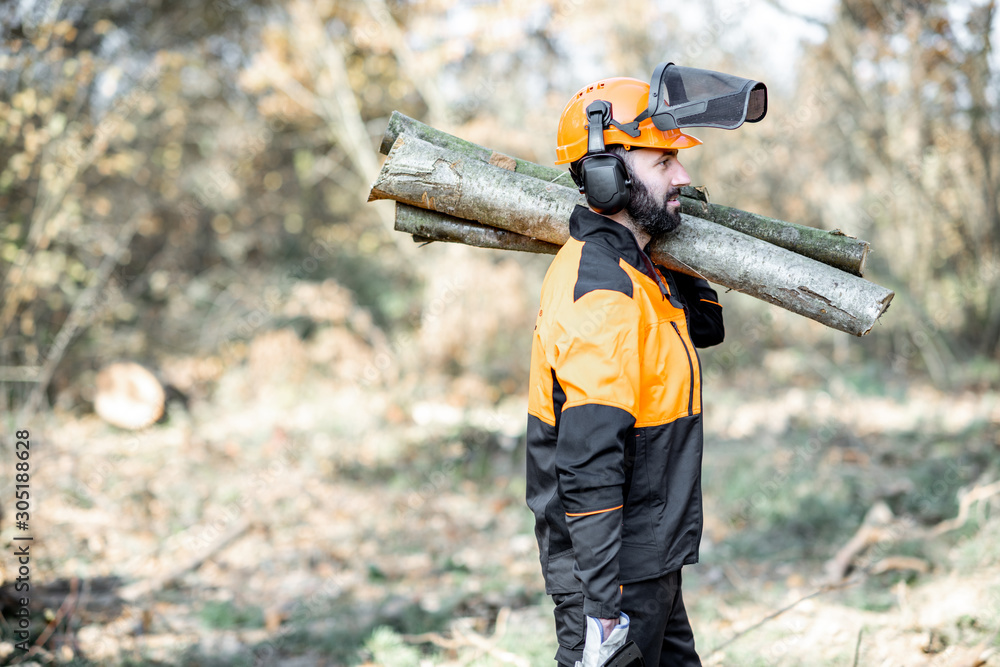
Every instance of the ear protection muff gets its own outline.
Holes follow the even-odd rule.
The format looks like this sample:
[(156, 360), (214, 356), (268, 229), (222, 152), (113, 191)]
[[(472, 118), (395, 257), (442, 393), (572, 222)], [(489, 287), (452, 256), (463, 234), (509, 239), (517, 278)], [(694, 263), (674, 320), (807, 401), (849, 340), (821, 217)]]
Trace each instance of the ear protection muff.
[(604, 142), (604, 130), (612, 125), (612, 108), (609, 102), (602, 100), (596, 100), (587, 107), (588, 123), (588, 153), (578, 161), (575, 170), (571, 170), (571, 175), (592, 209), (603, 215), (612, 215), (621, 211), (627, 206), (630, 198), (631, 183), (624, 160), (618, 155), (607, 151)]
[(580, 190), (586, 197), (588, 205), (595, 211), (603, 215), (613, 215), (624, 209), (628, 204), (630, 198), (631, 182), (627, 175), (627, 171), (623, 158), (613, 153), (603, 153), (599, 154), (589, 154), (579, 160), (578, 169), (579, 173), (574, 175)]

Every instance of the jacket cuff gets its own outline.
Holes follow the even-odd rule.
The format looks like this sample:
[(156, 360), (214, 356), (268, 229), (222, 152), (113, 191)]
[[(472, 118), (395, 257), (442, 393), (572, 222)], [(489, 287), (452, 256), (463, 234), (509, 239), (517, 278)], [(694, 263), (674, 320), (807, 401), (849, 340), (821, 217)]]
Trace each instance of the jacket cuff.
[(601, 602), (584, 597), (584, 603), (583, 610), (585, 616), (590, 616), (595, 618), (604, 619), (619, 618), (621, 609), (620, 602), (621, 595), (616, 592), (614, 601)]

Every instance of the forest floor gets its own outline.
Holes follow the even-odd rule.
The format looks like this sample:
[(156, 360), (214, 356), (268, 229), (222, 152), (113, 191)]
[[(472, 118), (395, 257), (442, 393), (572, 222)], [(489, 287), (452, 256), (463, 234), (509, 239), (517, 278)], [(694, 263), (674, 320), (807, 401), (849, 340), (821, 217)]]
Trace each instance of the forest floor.
[[(530, 513), (524, 503), (524, 394), (499, 395), (480, 377), (432, 375), (359, 383), (372, 350), (355, 349), (356, 335), (330, 324), (303, 341), (288, 328), (262, 333), (232, 359), (190, 356), (164, 359), (161, 373), (190, 396), (188, 408), (172, 402), (167, 420), (138, 433), (117, 430), (87, 411), (54, 409), (32, 424), (34, 505), (32, 580), (33, 639), (45, 641), (28, 656), (15, 649), (11, 631), (12, 568), (4, 569), (1, 660), (18, 664), (141, 665), (550, 665), (555, 643), (550, 604), (543, 590)], [(767, 353), (761, 367), (733, 369), (706, 391), (705, 528), (700, 564), (685, 569), (685, 598), (705, 665), (1000, 665), (1000, 403), (994, 384), (948, 393), (920, 380), (890, 385), (832, 366), (804, 372), (805, 360), (792, 351)], [(867, 518), (872, 530), (831, 581), (829, 564)], [(6, 550), (16, 532), (8, 512), (0, 536)]]

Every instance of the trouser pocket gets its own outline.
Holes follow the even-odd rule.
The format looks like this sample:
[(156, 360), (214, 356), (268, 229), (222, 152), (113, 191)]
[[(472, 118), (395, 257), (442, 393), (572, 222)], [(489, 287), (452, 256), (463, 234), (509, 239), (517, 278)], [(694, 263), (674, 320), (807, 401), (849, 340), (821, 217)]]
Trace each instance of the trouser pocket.
[(557, 640), (561, 648), (572, 650), (582, 650), (585, 639), (585, 621), (583, 611), (583, 595), (582, 592), (552, 595), (555, 606), (554, 612)]

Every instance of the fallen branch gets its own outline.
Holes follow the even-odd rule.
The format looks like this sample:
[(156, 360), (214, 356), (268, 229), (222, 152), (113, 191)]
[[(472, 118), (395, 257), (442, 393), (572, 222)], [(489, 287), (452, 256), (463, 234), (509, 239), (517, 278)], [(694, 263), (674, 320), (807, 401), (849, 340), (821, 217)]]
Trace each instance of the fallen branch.
[(967, 522), (971, 507), (975, 502), (987, 499), (1000, 493), (1000, 480), (990, 484), (977, 486), (959, 497), (959, 511), (955, 518), (941, 522), (929, 530), (929, 536), (938, 536), (946, 532), (960, 528)]
[[(839, 232), (832, 232), (784, 221), (729, 207), (708, 203), (704, 189), (687, 187), (682, 189), (681, 204), (683, 213), (708, 220), (859, 276), (863, 274), (870, 246), (868, 242), (851, 237)], [(388, 123), (380, 148), (381, 153), (388, 155), (394, 142), (401, 136), (416, 138), (464, 157), (491, 164), (500, 165), (517, 173), (551, 183), (577, 189), (568, 172), (554, 167), (549, 167), (505, 155), (439, 130), (394, 111)]]
[[(912, 525), (895, 517), (890, 508), (882, 501), (875, 503), (866, 515), (861, 526), (852, 538), (826, 566), (827, 574), (827, 583), (811, 593), (772, 613), (712, 649), (708, 655), (706, 661), (737, 640), (798, 605), (804, 601), (825, 593), (850, 587), (872, 576), (895, 570), (911, 570), (921, 573), (930, 572), (930, 564), (920, 558), (901, 556), (889, 556), (859, 568), (850, 579), (844, 580), (843, 576), (852, 564), (856, 556), (874, 544), (906, 538), (912, 538), (915, 534), (921, 537), (933, 537), (962, 526), (968, 518), (969, 509), (974, 502), (1000, 494), (1000, 480), (987, 485), (978, 486), (962, 496), (960, 509), (956, 519), (946, 520), (926, 530), (913, 529)], [(856, 665), (860, 641), (860, 632), (854, 654)], [(978, 646), (976, 650), (980, 651), (993, 640)]]
[(959, 508), (956, 516), (929, 527), (918, 526), (912, 519), (896, 517), (888, 506), (881, 500), (870, 508), (861, 525), (852, 537), (825, 565), (827, 581), (836, 582), (844, 578), (860, 555), (874, 545), (880, 545), (880, 552), (866, 558), (868, 564), (862, 569), (875, 574), (895, 569), (909, 569), (923, 573), (929, 571), (929, 564), (921, 559), (893, 556), (888, 556), (872, 563), (891, 544), (902, 540), (931, 539), (964, 526), (967, 521), (973, 504), (1000, 494), (1000, 480), (988, 484), (976, 486), (967, 492), (958, 494)]
[(893, 528), (897, 522), (896, 517), (886, 503), (879, 501), (870, 508), (864, 518), (861, 525), (852, 537), (824, 566), (827, 581), (833, 583), (841, 581), (851, 568), (856, 558), (871, 546), (882, 542), (894, 540), (897, 529)]
[(862, 574), (847, 581), (834, 584), (827, 584), (812, 592), (773, 612), (751, 626), (737, 633), (732, 637), (713, 648), (705, 658), (706, 662), (727, 647), (739, 639), (758, 629), (770, 621), (789, 611), (803, 602), (823, 594), (852, 586), (860, 582), (866, 575)]
[(931, 568), (930, 564), (925, 560), (916, 557), (900, 556), (889, 556), (878, 561), (871, 566), (870, 573), (877, 575), (892, 571), (907, 570), (911, 570), (923, 574), (930, 572)]
[(70, 590), (54, 616), (47, 624), (30, 649), (21, 656), (14, 660), (11, 664), (17, 664), (32, 657), (44, 648), (45, 643), (49, 640), (63, 620), (70, 616), (75, 608), (79, 597), (79, 589), (80, 581), (78, 577), (73, 577), (70, 581)]
[(228, 531), (217, 540), (188, 561), (175, 568), (166, 574), (155, 578), (134, 583), (121, 589), (119, 597), (124, 600), (132, 602), (145, 595), (159, 591), (176, 583), (185, 575), (198, 569), (206, 562), (248, 532), (253, 525), (249, 520), (241, 519)]
[(506, 633), (506, 627), (510, 612), (509, 607), (503, 607), (498, 612), (493, 634), (488, 638), (469, 628), (462, 627), (461, 618), (453, 627), (454, 637), (450, 638), (436, 632), (432, 632), (413, 635), (403, 635), (403, 640), (410, 643), (431, 643), (441, 648), (454, 651), (464, 648), (472, 648), (475, 652), (470, 660), (463, 662), (471, 662), (485, 654), (503, 663), (516, 665), (518, 667), (529, 667), (529, 662), (524, 658), (498, 648), (497, 645)]
[[(682, 215), (684, 223), (675, 233), (654, 240), (650, 247), (653, 259), (669, 268), (706, 278), (710, 281), (772, 303), (836, 329), (860, 336), (868, 332), (893, 299), (892, 291), (819, 262), (703, 219)], [(398, 137), (372, 189), (369, 200), (390, 199), (562, 246), (569, 237), (568, 218), (582, 198), (575, 189), (552, 184), (474, 159), (470, 159), (411, 136)]]

